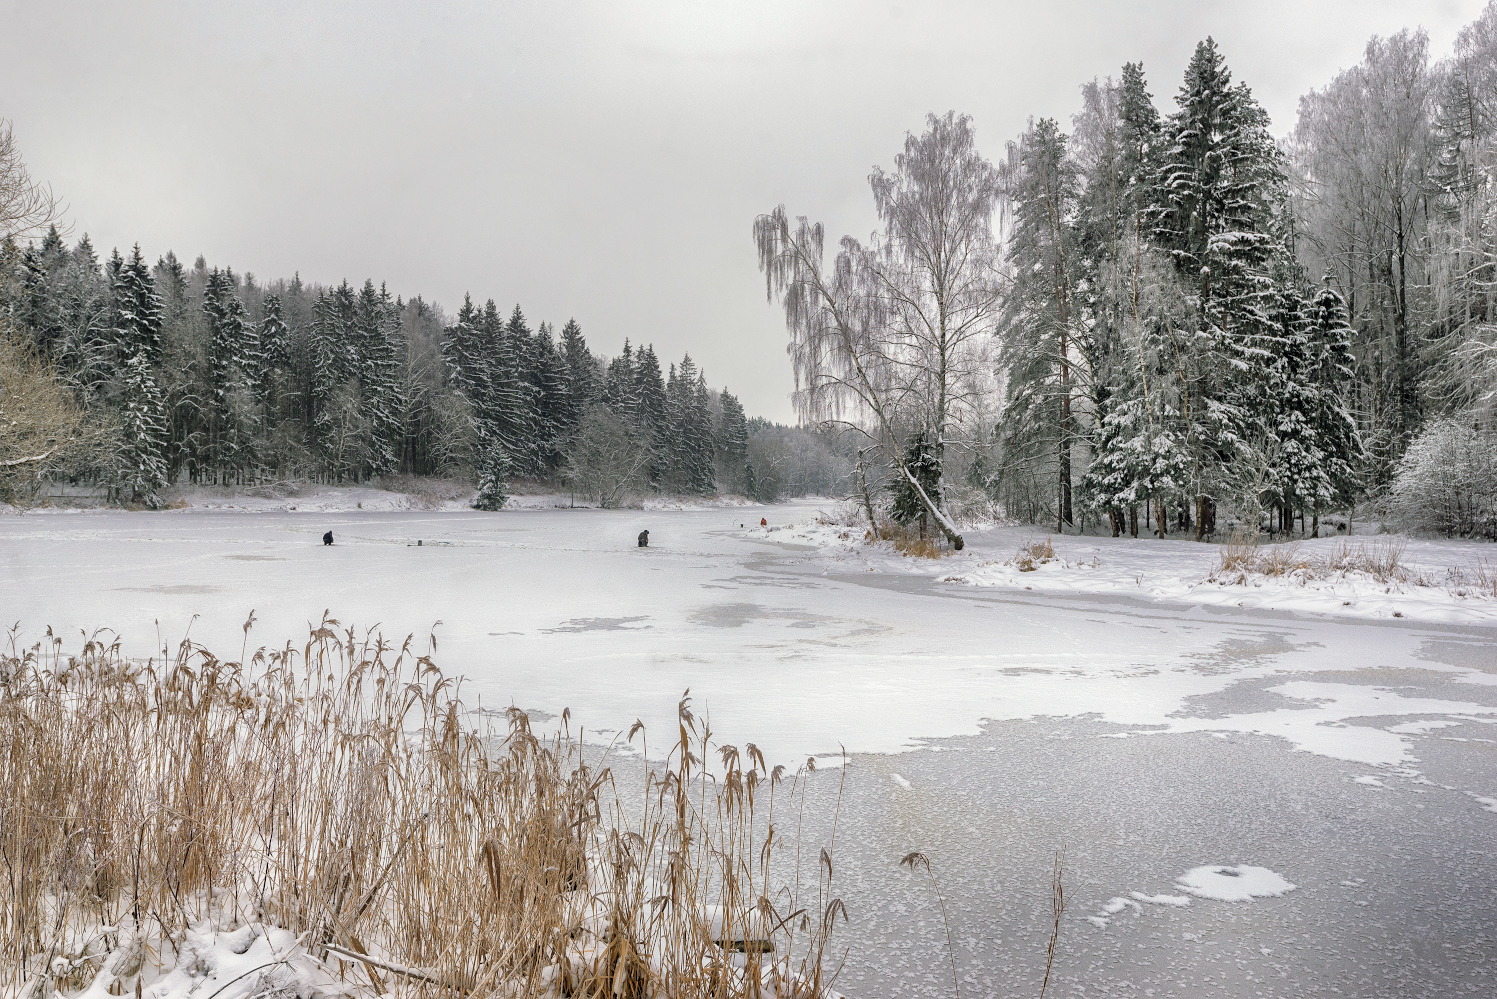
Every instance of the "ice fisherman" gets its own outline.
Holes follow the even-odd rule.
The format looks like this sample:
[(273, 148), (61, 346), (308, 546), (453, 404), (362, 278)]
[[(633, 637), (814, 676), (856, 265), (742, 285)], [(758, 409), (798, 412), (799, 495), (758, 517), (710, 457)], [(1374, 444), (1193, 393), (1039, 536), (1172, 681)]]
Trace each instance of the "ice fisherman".
[(328, 530), (323, 536), (322, 541), (325, 546), (331, 546), (334, 542), (333, 534), (331, 530)]
[(645, 548), (643, 547), (648, 547), (648, 540), (649, 530), (642, 530), (638, 536), (638, 547)]

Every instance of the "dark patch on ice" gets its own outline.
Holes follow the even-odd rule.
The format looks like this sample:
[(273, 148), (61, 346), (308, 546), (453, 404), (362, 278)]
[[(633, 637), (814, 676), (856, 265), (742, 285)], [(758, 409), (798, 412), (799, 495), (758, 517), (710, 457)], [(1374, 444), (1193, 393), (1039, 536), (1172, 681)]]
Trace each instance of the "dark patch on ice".
[(639, 625), (635, 623), (650, 620), (647, 615), (615, 618), (579, 618), (566, 621), (553, 629), (541, 629), (541, 634), (568, 633), (576, 633), (596, 631), (628, 631), (650, 629), (652, 625)]
[(690, 620), (695, 624), (718, 628), (737, 628), (756, 620), (789, 619), (792, 623), (789, 627), (808, 628), (819, 627), (832, 619), (805, 612), (770, 608), (750, 603), (713, 604), (697, 609), (690, 614)]
[(1311, 709), (1319, 706), (1312, 702), (1288, 697), (1265, 688), (1284, 684), (1284, 676), (1256, 678), (1229, 685), (1221, 690), (1185, 697), (1179, 710), (1171, 714), (1171, 717), (1215, 719), (1242, 714), (1254, 714), (1287, 709)]
[(1420, 659), (1489, 673), (1497, 672), (1497, 643), (1476, 639), (1469, 641), (1450, 641), (1426, 640), (1416, 655)]
[(1294, 651), (1299, 647), (1289, 641), (1284, 633), (1265, 631), (1254, 637), (1236, 637), (1226, 639), (1207, 651), (1187, 656), (1187, 660), (1194, 660), (1196, 672), (1208, 674), (1236, 672), (1256, 658), (1285, 654)]
[(117, 592), (137, 592), (176, 595), (200, 595), (221, 592), (224, 588), (215, 586), (196, 584), (176, 584), (174, 585), (160, 585), (144, 587), (132, 587), (118, 588)]
[(814, 581), (794, 576), (743, 575), (737, 575), (726, 579), (714, 580), (719, 584), (733, 584), (751, 586), (803, 589), (820, 588), (820, 584)]

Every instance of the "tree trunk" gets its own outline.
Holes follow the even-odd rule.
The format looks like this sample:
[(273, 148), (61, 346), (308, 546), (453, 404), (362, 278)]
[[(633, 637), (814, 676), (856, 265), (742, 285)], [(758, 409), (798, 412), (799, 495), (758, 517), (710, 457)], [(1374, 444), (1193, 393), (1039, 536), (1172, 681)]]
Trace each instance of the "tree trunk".
[(865, 451), (859, 448), (858, 453), (858, 472), (861, 491), (867, 515), (869, 519), (871, 532), (875, 541), (881, 540), (868, 489), (864, 461)]

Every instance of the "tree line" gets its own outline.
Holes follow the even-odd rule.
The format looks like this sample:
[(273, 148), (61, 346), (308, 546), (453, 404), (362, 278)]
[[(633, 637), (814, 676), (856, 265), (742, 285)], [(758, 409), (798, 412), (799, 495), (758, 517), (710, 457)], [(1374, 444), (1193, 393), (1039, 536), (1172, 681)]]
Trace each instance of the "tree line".
[(1369, 42), (1363, 62), (1301, 100), (1299, 123), (1287, 139), (1274, 139), (1267, 114), (1209, 37), (1198, 45), (1167, 113), (1156, 105), (1141, 63), (1085, 84), (1068, 130), (1056, 119), (1033, 120), (995, 164), (980, 154), (967, 116), (930, 116), (923, 134), (908, 136), (891, 172), (876, 167), (869, 181), (883, 228), (867, 244), (846, 236), (828, 268), (821, 226), (780, 208), (756, 219), (754, 235), (769, 295), (784, 306), (804, 419), (840, 422), (863, 433), (861, 481), (892, 474), (892, 491), (882, 501), (898, 520), (934, 524), (960, 548), (947, 506), (955, 498), (979, 489), (1019, 518), (1073, 530), (1088, 521), (1121, 532), (1216, 532), (1220, 507), (1254, 528), (1316, 533), (1321, 516), (1372, 499), (1388, 511), (1412, 444), (1441, 418), (1454, 417), (1490, 440), (1497, 392), (1497, 198), (1497, 3), (1460, 34), (1452, 57), (1432, 63), (1422, 32)]
[(769, 500), (800, 485), (781, 468), (793, 448), (760, 445), (751, 459), (751, 437), (771, 430), (762, 420), (752, 425), (736, 396), (710, 387), (689, 355), (663, 368), (652, 346), (630, 346), (610, 360), (593, 354), (577, 323), (531, 325), (518, 305), (505, 316), (491, 299), (481, 306), (466, 297), (454, 320), (420, 297), (405, 299), (370, 281), (326, 287), (291, 279), (267, 282), (198, 260), (188, 268), (171, 251), (149, 264), (139, 248), (102, 259), (86, 234), (70, 246), (52, 225), (35, 240), (0, 240), (0, 312), (14, 329), (8, 357), (32, 354), (25, 371), (46, 371), (104, 434), (72, 435), (93, 442), (92, 448), (48, 449), (24, 469), (32, 489), (57, 476), (100, 485), (117, 501), (156, 506), (169, 484), (248, 485), (269, 481), (363, 482), (397, 474), (469, 476), (480, 485), (476, 505), (490, 510), (504, 504), (512, 478), (569, 485), (610, 505), (650, 491), (700, 495), (722, 490)]

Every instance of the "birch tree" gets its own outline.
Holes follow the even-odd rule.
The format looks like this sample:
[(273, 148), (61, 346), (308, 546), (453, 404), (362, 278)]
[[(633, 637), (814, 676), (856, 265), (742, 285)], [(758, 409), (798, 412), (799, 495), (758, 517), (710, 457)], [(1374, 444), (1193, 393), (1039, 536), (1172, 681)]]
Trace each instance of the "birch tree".
[[(970, 118), (952, 113), (929, 116), (922, 135), (909, 134), (891, 172), (876, 167), (869, 180), (883, 230), (865, 244), (845, 235), (830, 272), (824, 266), (824, 229), (801, 216), (792, 222), (783, 205), (755, 220), (753, 234), (770, 301), (778, 297), (784, 308), (796, 383), (795, 403), (803, 422), (842, 422), (861, 428), (906, 482), (956, 550), (964, 543), (941, 498), (943, 448), (958, 441), (964, 417), (977, 407), (984, 384), (986, 350), (997, 312), (997, 254), (991, 221), (1000, 195), (995, 167), (977, 151)], [(931, 442), (936, 473), (917, 477), (906, 461), (904, 442), (923, 434)], [(937, 483), (934, 497), (920, 479)]]
[(37, 181), (30, 176), (14, 140), (13, 129), (9, 121), (0, 118), (0, 240), (11, 239), (19, 240), (43, 233), (62, 217), (63, 206), (49, 185)]

